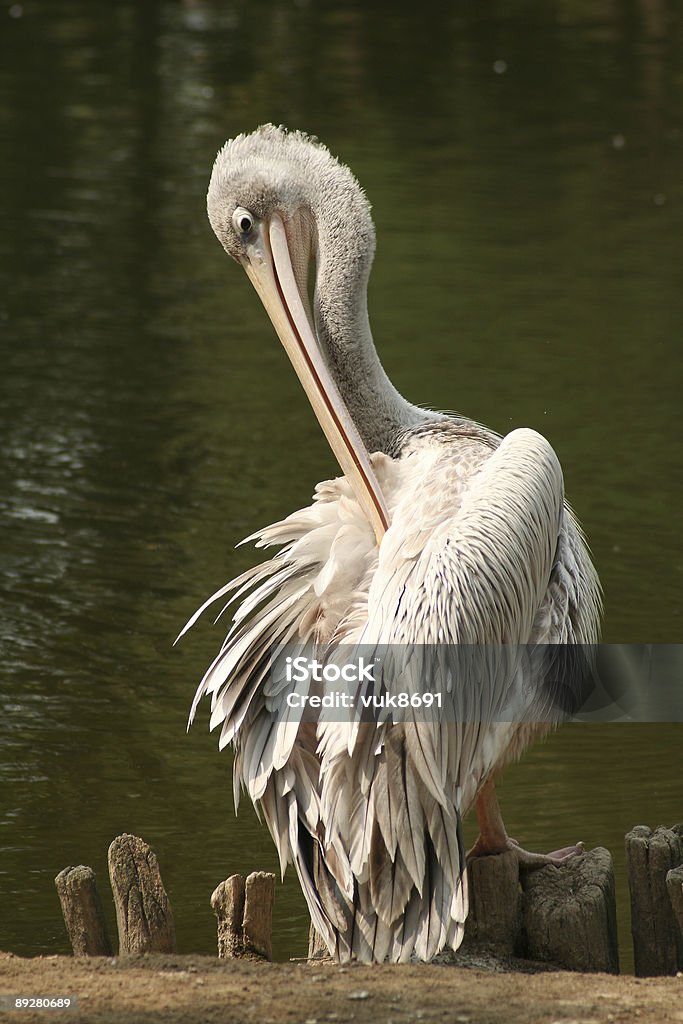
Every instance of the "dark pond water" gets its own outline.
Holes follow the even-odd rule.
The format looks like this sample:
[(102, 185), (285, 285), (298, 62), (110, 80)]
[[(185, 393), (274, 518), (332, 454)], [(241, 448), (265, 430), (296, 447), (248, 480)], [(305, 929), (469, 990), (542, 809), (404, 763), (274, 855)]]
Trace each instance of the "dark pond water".
[[(460, 410), (503, 431), (526, 424), (546, 433), (563, 461), (567, 491), (589, 535), (606, 593), (607, 641), (681, 641), (682, 590), (683, 20), (679, 4), (662, 0), (633, 2), (319, 3), (27, 0), (0, 8), (0, 493), (2, 610), (0, 624), (0, 948), (31, 954), (67, 951), (52, 877), (68, 863), (90, 863), (105, 882), (107, 844), (121, 830), (141, 834), (156, 848), (175, 910), (181, 951), (211, 951), (215, 945), (209, 893), (229, 873), (276, 866), (270, 840), (249, 806), (233, 815), (229, 761), (206, 731), (206, 714), (186, 737), (186, 717), (196, 682), (223, 635), (206, 621), (174, 650), (174, 635), (203, 598), (254, 558), (237, 540), (307, 502), (314, 484), (336, 468), (255, 294), (215, 242), (205, 218), (204, 198), (213, 155), (225, 138), (270, 119), (316, 133), (356, 171), (374, 204), (379, 242), (370, 298), (374, 332), (388, 371), (400, 389), (416, 402)], [(508, 771), (501, 793), (510, 831), (531, 848), (553, 848), (578, 839), (611, 847), (618, 859), (622, 942), (628, 947), (621, 842), (632, 824), (681, 821), (681, 731), (678, 726), (571, 726)], [(294, 878), (277, 891), (276, 956), (303, 953), (308, 921)]]

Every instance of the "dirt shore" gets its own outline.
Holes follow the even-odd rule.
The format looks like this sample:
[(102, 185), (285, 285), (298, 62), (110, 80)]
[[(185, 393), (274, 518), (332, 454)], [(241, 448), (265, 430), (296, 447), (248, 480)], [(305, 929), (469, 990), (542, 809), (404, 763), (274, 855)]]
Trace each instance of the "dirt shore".
[(157, 955), (86, 959), (63, 957), (22, 958), (0, 952), (0, 996), (75, 996), (77, 1007), (67, 1010), (0, 1010), (0, 1021), (63, 1021), (67, 1024), (151, 1024), (155, 1022), (243, 1024), (272, 1024), (276, 1022), (386, 1024), (413, 1021), (465, 1024), (568, 1024), (680, 1024), (683, 1020), (683, 977), (654, 979), (566, 973), (503, 973), (451, 966), (424, 965), (367, 967), (301, 963), (273, 964), (218, 960), (202, 956)]

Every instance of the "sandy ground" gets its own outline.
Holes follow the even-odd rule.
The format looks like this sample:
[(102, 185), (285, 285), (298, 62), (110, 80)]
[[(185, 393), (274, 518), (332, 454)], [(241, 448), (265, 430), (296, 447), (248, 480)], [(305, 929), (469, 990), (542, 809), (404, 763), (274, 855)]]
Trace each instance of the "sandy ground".
[(0, 1021), (47, 1021), (92, 1024), (151, 1024), (155, 1022), (249, 1024), (348, 1022), (387, 1024), (414, 1021), (465, 1024), (631, 1024), (683, 1022), (683, 977), (654, 979), (558, 973), (495, 972), (449, 965), (374, 966), (295, 963), (279, 964), (226, 961), (201, 956), (155, 955), (86, 959), (59, 957), (22, 958), (0, 952), (0, 996), (76, 996), (76, 1009), (0, 1011)]

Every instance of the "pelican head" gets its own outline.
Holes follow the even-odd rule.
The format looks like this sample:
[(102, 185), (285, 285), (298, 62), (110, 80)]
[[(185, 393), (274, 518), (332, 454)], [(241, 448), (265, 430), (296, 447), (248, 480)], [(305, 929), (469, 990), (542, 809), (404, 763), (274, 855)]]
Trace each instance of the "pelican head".
[(333, 379), (320, 344), (308, 297), (308, 272), (312, 257), (317, 261), (316, 291), (333, 279), (339, 287), (327, 291), (327, 305), (332, 315), (343, 319), (349, 281), (364, 294), (374, 250), (375, 236), (368, 202), (351, 171), (336, 160), (326, 148), (304, 134), (266, 125), (249, 135), (241, 135), (226, 143), (216, 157), (208, 192), (207, 207), (211, 226), (227, 253), (243, 266), (268, 314), (302, 384), (331, 447), (352, 486), (379, 541), (388, 525), (388, 513), (365, 446)]
[(318, 256), (318, 231), (322, 236), (322, 252), (333, 251), (336, 260), (341, 256), (369, 266), (374, 255), (375, 234), (368, 201), (352, 172), (332, 156), (327, 148), (312, 137), (271, 125), (265, 125), (248, 135), (241, 135), (227, 142), (216, 156), (207, 197), (207, 209), (211, 226), (226, 251), (239, 262), (244, 262), (258, 226), (268, 225), (274, 215), (282, 221), (292, 251), (307, 272), (310, 259)]

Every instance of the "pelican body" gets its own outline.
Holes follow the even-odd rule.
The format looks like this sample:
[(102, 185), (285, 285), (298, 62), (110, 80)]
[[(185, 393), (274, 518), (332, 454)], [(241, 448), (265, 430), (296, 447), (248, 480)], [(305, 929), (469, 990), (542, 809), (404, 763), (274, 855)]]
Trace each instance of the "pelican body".
[[(352, 173), (312, 137), (268, 125), (229, 141), (217, 155), (206, 201), (212, 228), (225, 250), (243, 266), (268, 312), (344, 475), (317, 485), (312, 504), (247, 539), (276, 552), (216, 592), (191, 619), (186, 630), (209, 604), (221, 598), (238, 603), (228, 637), (198, 687), (190, 720), (202, 695), (211, 696), (211, 728), (220, 728), (220, 747), (233, 743), (235, 807), (243, 786), (271, 829), (282, 868), (294, 863), (316, 929), (339, 960), (406, 961), (415, 955), (424, 960), (461, 942), (467, 913), (466, 859), (461, 830), (461, 817), (475, 806), (481, 831), (475, 854), (515, 849), (528, 862), (560, 861), (575, 847), (548, 855), (528, 854), (507, 837), (493, 789), (493, 777), (548, 724), (384, 720), (363, 725), (291, 714), (269, 673), (272, 651), (289, 644), (313, 644), (323, 652), (337, 645), (504, 645), (591, 644), (598, 640), (601, 606), (599, 583), (581, 533), (564, 499), (562, 470), (551, 445), (534, 430), (518, 429), (503, 437), (464, 417), (433, 412), (410, 405), (389, 382), (374, 348), (367, 312), (367, 286), (376, 239), (368, 202)], [(487, 702), (499, 700), (511, 683), (504, 676), (488, 683)], [(313, 309), (307, 296), (310, 262), (316, 262)]]

